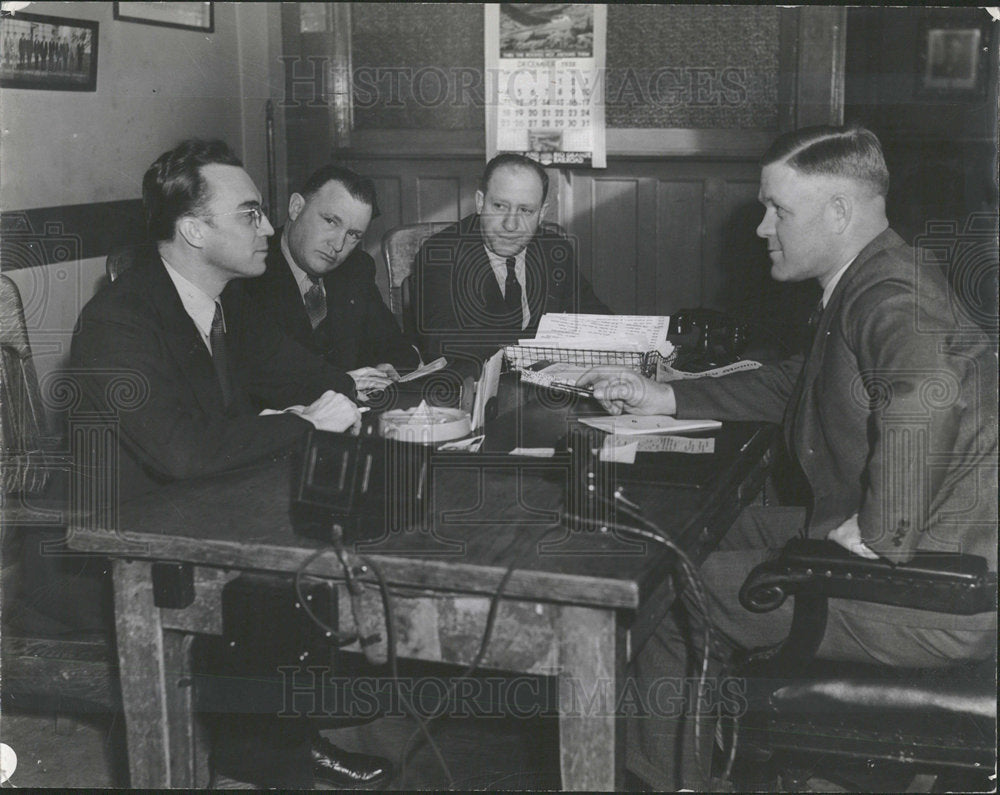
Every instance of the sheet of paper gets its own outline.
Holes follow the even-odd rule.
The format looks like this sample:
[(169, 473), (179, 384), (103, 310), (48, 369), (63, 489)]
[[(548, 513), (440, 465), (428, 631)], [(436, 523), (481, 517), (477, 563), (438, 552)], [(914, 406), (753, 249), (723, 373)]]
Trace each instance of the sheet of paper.
[(663, 415), (634, 415), (624, 414), (616, 416), (580, 418), (580, 422), (605, 432), (621, 436), (648, 434), (660, 434), (681, 433), (720, 428), (722, 423), (716, 420), (704, 419), (679, 419)]
[(502, 349), (488, 359), (484, 363), (480, 378), (476, 385), (475, 398), (472, 415), (472, 429), (477, 430), (483, 427), (485, 420), (486, 403), (496, 396), (499, 384), (500, 372), (504, 354)]
[[(715, 439), (710, 437), (706, 438), (693, 438), (673, 436), (644, 435), (646, 436), (605, 436), (601, 452), (601, 460), (605, 460), (606, 450), (608, 455), (619, 456), (623, 453), (611, 452), (620, 449), (625, 449), (624, 455), (632, 457), (630, 463), (634, 462), (635, 452), (664, 452), (694, 454), (712, 454), (715, 449)], [(616, 458), (607, 460), (619, 460)]]
[(675, 380), (705, 378), (703, 377), (717, 378), (733, 373), (757, 369), (761, 367), (761, 363), (753, 360), (742, 360), (731, 364), (701, 372), (693, 373), (677, 370), (662, 361), (658, 362), (656, 380), (663, 383)]
[(604, 340), (606, 345), (609, 339), (639, 345), (639, 349), (645, 351), (653, 350), (666, 338), (670, 320), (669, 316), (575, 314), (563, 313), (547, 313), (542, 316), (533, 344), (540, 345), (544, 341), (573, 339)]
[(399, 382), (403, 383), (413, 381), (440, 370), (447, 366), (447, 361), (445, 357), (440, 357), (431, 362), (423, 365), (415, 370), (405, 375), (400, 377)]
[(555, 454), (555, 448), (550, 447), (542, 448), (523, 448), (519, 447), (511, 450), (508, 454), (514, 456), (520, 456), (542, 458), (552, 458)]
[(579, 377), (590, 368), (585, 365), (577, 365), (565, 363), (555, 363), (539, 371), (521, 369), (521, 382), (549, 387), (554, 382), (574, 385)]

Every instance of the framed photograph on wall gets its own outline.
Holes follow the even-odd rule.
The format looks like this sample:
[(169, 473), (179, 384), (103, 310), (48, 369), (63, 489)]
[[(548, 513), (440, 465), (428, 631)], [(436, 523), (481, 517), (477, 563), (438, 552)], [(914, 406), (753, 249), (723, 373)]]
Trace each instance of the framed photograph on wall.
[(990, 24), (970, 18), (968, 24), (952, 19), (946, 21), (930, 16), (921, 21), (919, 31), (919, 51), (917, 83), (918, 94), (933, 97), (960, 99), (983, 98), (986, 88), (990, 41)]
[(116, 20), (207, 32), (214, 32), (214, 11), (212, 2), (114, 2), (114, 19)]
[(23, 13), (16, 13), (0, 17), (0, 86), (7, 88), (19, 88), (49, 90), (96, 91), (99, 22)]

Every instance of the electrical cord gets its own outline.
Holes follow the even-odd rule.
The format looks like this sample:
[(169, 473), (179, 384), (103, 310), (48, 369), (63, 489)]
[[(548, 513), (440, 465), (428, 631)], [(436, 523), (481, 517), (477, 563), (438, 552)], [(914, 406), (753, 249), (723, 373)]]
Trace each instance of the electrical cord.
[(652, 530), (647, 530), (616, 522), (609, 522), (592, 519), (569, 513), (564, 513), (564, 517), (580, 523), (598, 528), (610, 528), (655, 542), (665, 547), (676, 555), (687, 583), (691, 590), (697, 608), (702, 617), (703, 635), (701, 646), (701, 663), (695, 702), (694, 741), (695, 761), (698, 768), (703, 769), (700, 750), (701, 724), (701, 714), (698, 708), (698, 702), (707, 680), (710, 646), (711, 618), (700, 575), (693, 563), (684, 551), (665, 535), (659, 527), (629, 507), (617, 494), (616, 501), (601, 497), (606, 504), (615, 504), (623, 511)]
[(302, 580), (308, 567), (325, 553), (335, 549), (331, 546), (324, 546), (311, 553), (296, 570), (294, 577), (294, 586), (299, 603), (312, 621), (323, 630), (326, 636), (335, 645), (339, 647), (346, 646), (358, 640), (358, 633), (341, 633), (318, 617), (311, 609), (302, 589)]
[[(482, 638), (477, 652), (472, 661), (460, 675), (452, 681), (444, 696), (445, 704), (449, 703), (459, 682), (470, 677), (478, 669), (486, 655), (492, 636), (500, 601), (508, 583), (515, 571), (543, 539), (557, 531), (562, 529), (561, 525), (555, 525), (544, 532), (537, 540), (536, 544), (527, 546), (517, 558), (509, 564), (492, 595)], [(405, 768), (408, 757), (420, 749), (418, 744), (410, 751), (410, 746), (420, 733), (419, 731), (412, 734), (404, 745), (401, 766), (402, 773), (400, 779), (401, 787), (405, 779)], [(433, 740), (429, 731), (429, 723), (437, 719), (438, 715), (429, 719), (427, 729), (424, 733), (425, 738), (433, 744)], [(453, 788), (453, 781), (449, 783)]]

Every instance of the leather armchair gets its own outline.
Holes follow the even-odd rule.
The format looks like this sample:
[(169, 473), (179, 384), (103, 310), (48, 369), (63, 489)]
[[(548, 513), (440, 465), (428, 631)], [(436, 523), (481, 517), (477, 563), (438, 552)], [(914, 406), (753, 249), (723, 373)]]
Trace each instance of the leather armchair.
[(997, 610), (997, 575), (982, 557), (956, 553), (922, 553), (904, 566), (854, 556), (831, 541), (796, 539), (786, 545), (780, 556), (757, 567), (743, 585), (739, 600), (749, 611), (764, 612), (777, 608), (791, 594), (795, 599), (793, 622), (788, 638), (776, 647), (751, 652), (737, 668), (736, 675), (747, 679), (748, 710), (736, 724), (737, 774), (751, 770), (751, 779), (738, 782), (749, 788), (773, 787), (775, 771), (781, 769), (782, 785), (797, 790), (813, 775), (863, 791), (903, 790), (912, 777), (910, 792), (933, 786), (973, 790), (978, 782), (988, 789), (996, 761), (996, 649), (992, 659), (934, 669), (907, 669), (815, 658), (825, 630), (828, 598), (851, 599), (966, 616)]

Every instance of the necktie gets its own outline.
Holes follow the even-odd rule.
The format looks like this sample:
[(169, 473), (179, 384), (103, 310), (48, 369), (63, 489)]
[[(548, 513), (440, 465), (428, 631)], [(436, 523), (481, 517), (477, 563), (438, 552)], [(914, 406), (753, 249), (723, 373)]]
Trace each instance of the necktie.
[(323, 289), (321, 277), (316, 277), (310, 276), (311, 284), (304, 296), (305, 307), (313, 330), (325, 319), (327, 312), (326, 299)]
[(233, 400), (233, 389), (230, 377), (228, 362), (223, 314), (221, 304), (216, 300), (214, 313), (210, 333), (210, 340), (213, 363), (223, 396), (224, 404), (227, 408)]
[(521, 286), (516, 277), (516, 259), (510, 256), (505, 262), (507, 273), (505, 283), (505, 311), (519, 330), (522, 326), (523, 321), (522, 308), (522, 291)]

